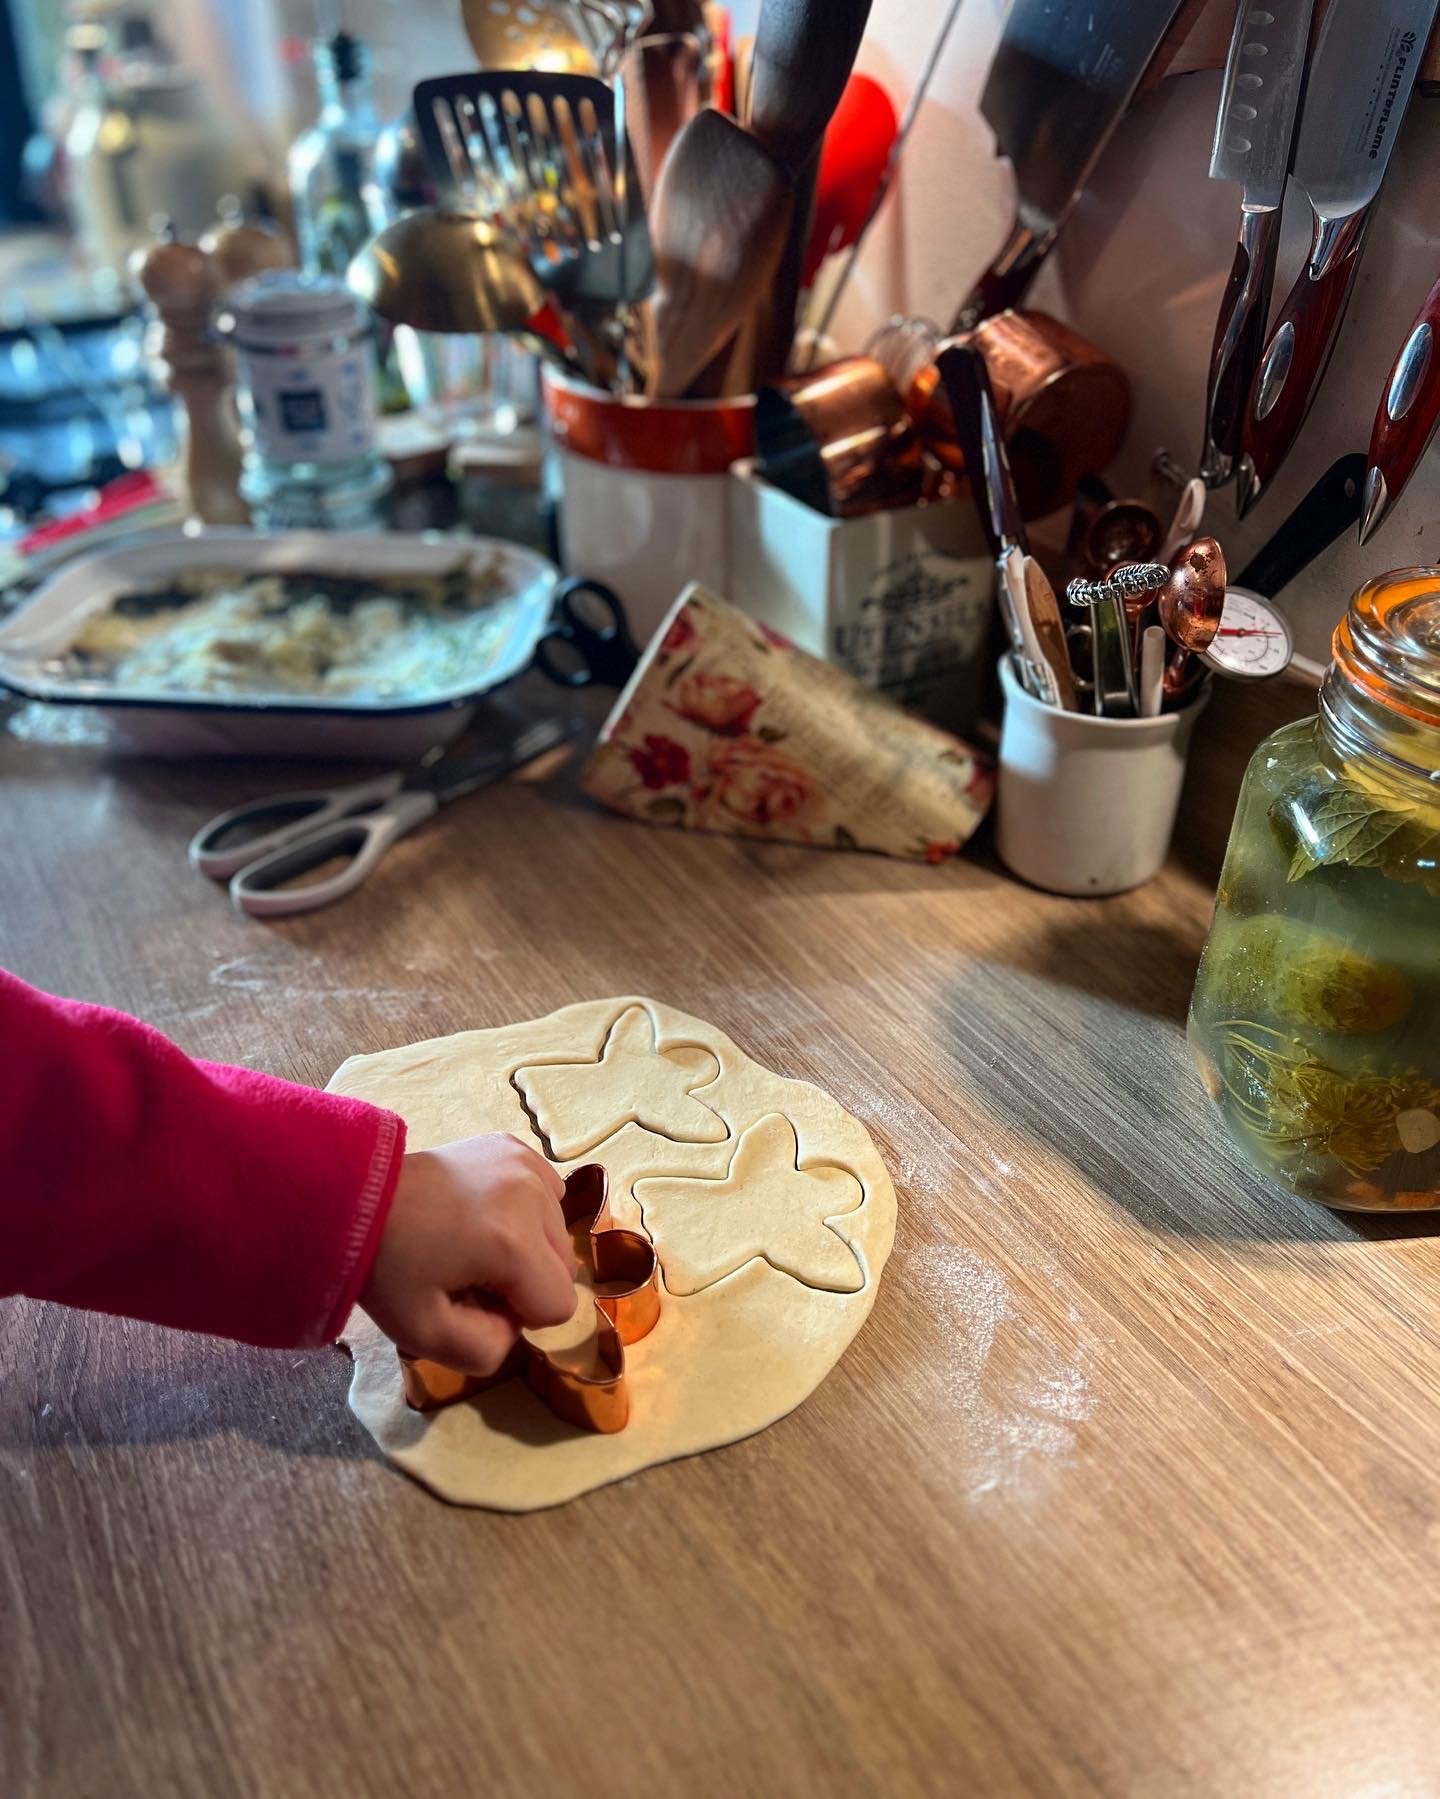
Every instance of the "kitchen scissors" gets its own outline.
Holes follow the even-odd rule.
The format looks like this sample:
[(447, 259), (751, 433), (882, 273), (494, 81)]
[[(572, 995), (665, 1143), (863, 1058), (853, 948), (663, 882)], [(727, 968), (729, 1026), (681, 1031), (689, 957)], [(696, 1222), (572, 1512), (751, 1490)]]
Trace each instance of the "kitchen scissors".
[(594, 684), (623, 687), (637, 666), (639, 652), (631, 637), (621, 601), (603, 582), (575, 576), (561, 583), (556, 590), (551, 624), (536, 646), (534, 662), (541, 672), (559, 685), (578, 688)]
[[(192, 840), (187, 854), (192, 865), (205, 875), (227, 882), (236, 908), (253, 917), (287, 916), (324, 907), (360, 887), (395, 840), (433, 816), (440, 806), (498, 780), (574, 737), (577, 727), (571, 720), (548, 720), (528, 727), (509, 742), (449, 761), (437, 747), (414, 767), (345, 786), (293, 791), (244, 804), (209, 821)], [(552, 680), (574, 689), (595, 683), (623, 686), (639, 660), (617, 596), (604, 584), (576, 577), (559, 585), (552, 624), (536, 646), (535, 665)], [(339, 860), (343, 865), (323, 878), (292, 886), (294, 878)]]
[[(485, 787), (570, 740), (578, 728), (573, 720), (552, 718), (530, 726), (509, 742), (451, 761), (437, 747), (413, 768), (342, 786), (287, 792), (244, 804), (213, 819), (198, 832), (189, 845), (189, 862), (204, 875), (227, 882), (236, 908), (252, 917), (286, 916), (318, 909), (358, 889), (393, 842), (433, 816), (442, 805)], [(309, 883), (287, 886), (294, 878), (338, 860), (343, 866)]]

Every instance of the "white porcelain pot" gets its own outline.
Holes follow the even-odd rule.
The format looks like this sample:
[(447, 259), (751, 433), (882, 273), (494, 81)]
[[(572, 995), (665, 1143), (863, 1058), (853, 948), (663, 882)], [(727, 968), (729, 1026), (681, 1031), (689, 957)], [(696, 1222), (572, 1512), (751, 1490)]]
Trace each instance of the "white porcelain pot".
[(1174, 826), (1192, 729), (1209, 696), (1205, 690), (1183, 710), (1145, 719), (1112, 719), (1045, 706), (1022, 689), (1007, 655), (1000, 668), (1005, 705), (999, 760), (995, 842), (999, 857), (1011, 871), (1030, 884), (1059, 894), (1097, 896), (1124, 892), (1150, 879), (1164, 863)]
[(726, 596), (731, 590), (728, 499), (730, 463), (753, 452), (753, 396), (735, 400), (657, 401), (605, 393), (549, 368), (543, 373), (546, 409), (559, 486), (560, 559), (566, 572), (604, 580), (621, 596), (633, 636), (643, 647), (685, 586), (695, 580)]

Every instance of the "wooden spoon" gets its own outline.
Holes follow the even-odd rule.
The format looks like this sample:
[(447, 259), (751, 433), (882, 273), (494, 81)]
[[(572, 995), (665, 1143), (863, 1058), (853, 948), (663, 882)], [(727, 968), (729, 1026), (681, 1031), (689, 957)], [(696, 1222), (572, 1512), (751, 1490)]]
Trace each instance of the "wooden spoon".
[(1070, 711), (1079, 711), (1079, 702), (1060, 609), (1052, 586), (1035, 558), (1027, 555), (1024, 559), (1024, 601), (1032, 631), (1053, 679), (1061, 708)]
[(643, 37), (627, 54), (623, 67), (627, 122), (635, 170), (645, 199), (650, 200), (676, 135), (701, 110), (704, 76), (702, 44), (691, 34)]
[(700, 34), (706, 29), (704, 9), (699, 0), (652, 0), (646, 34), (661, 35), (675, 33)]
[(795, 192), (786, 172), (753, 137), (724, 114), (707, 107), (678, 133), (655, 188), (650, 219), (656, 275), (653, 321), (655, 354), (647, 389), (653, 397), (680, 398), (761, 301), (773, 277), (788, 237)]
[(849, 78), (870, 11), (871, 0), (762, 0), (749, 81), (747, 124), (756, 137), (794, 177), (817, 152)]

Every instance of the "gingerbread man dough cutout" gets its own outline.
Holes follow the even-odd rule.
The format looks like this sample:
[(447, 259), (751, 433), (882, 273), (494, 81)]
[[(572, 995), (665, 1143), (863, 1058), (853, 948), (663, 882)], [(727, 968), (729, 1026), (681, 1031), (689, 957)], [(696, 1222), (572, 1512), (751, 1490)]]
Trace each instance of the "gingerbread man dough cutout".
[(695, 1045), (659, 1050), (654, 1019), (645, 1007), (633, 1006), (621, 1014), (608, 1034), (599, 1061), (558, 1063), (523, 1067), (515, 1072), (514, 1081), (556, 1161), (567, 1161), (587, 1153), (629, 1124), (680, 1143), (720, 1143), (730, 1134), (724, 1121), (692, 1091), (716, 1081), (720, 1065), (714, 1054)]

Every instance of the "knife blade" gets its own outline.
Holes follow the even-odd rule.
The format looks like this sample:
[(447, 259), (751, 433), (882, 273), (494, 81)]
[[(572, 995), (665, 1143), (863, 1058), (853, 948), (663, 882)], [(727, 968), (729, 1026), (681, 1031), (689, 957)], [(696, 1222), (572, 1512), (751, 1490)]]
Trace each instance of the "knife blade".
[(1242, 412), (1264, 341), (1280, 234), (1280, 215), (1295, 133), (1315, 0), (1240, 0), (1228, 53), (1209, 172), (1210, 178), (1243, 185), (1241, 223), (1231, 271), (1217, 317), (1208, 376), (1201, 476), (1210, 488), (1229, 480), (1239, 445)]
[(1268, 488), (1295, 439), (1324, 378), (1353, 287), (1374, 202), (1381, 187), (1440, 0), (1363, 0), (1363, 4), (1330, 5), (1311, 62), (1293, 174), (1311, 200), (1313, 236), (1309, 260), (1283, 305), (1260, 358), (1243, 415), (1237, 475), (1237, 507), (1242, 518)]
[(1028, 554), (1029, 542), (1005, 448), (994, 395), (984, 359), (975, 344), (950, 344), (940, 353), (935, 365), (951, 407), (957, 438), (979, 515), (991, 552), (997, 559), (1013, 546)]
[(1046, 705), (1062, 705), (1060, 691), (1031, 625), (1026, 578), (1028, 538), (1015, 493), (986, 364), (974, 344), (951, 344), (936, 359), (936, 367), (951, 407), (957, 436), (978, 514), (996, 565), (998, 611), (1011, 644), (1017, 676), (1025, 690)]
[(1440, 284), (1439, 280), (1431, 288), (1391, 368), (1372, 427), (1358, 539), (1362, 545), (1375, 533), (1393, 508), (1426, 451), (1440, 423), (1440, 357), (1436, 334), (1440, 332)]
[(961, 307), (950, 330), (955, 335), (1023, 299), (1181, 5), (1183, 0), (1012, 0), (981, 99), (981, 108), (996, 136), (997, 153), (1010, 159), (1016, 182), (1016, 217), (1008, 238)]

